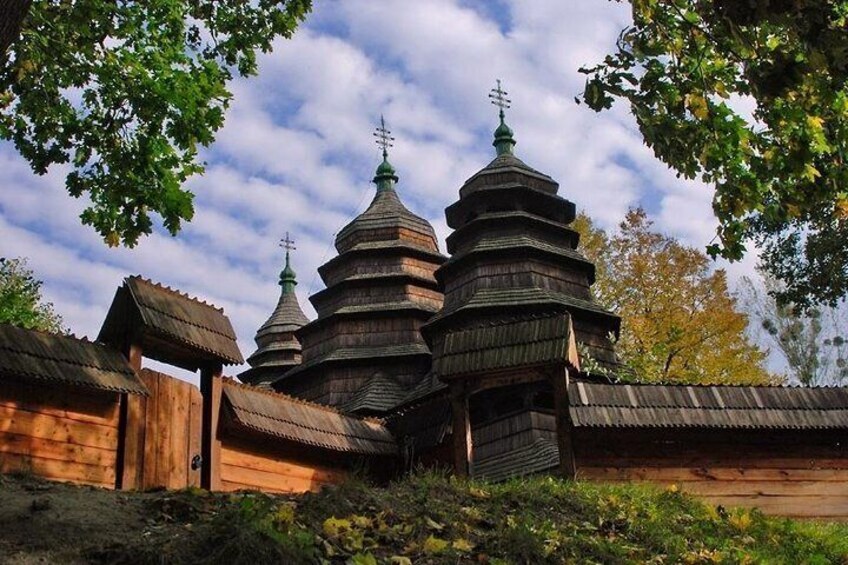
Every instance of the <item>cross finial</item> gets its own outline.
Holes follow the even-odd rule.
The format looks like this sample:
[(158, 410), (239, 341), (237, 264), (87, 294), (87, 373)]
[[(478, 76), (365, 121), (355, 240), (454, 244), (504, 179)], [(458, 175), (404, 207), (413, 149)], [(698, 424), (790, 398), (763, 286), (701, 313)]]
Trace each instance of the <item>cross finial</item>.
[(295, 241), (291, 239), (288, 230), (285, 235), (285, 238), (280, 240), (279, 246), (286, 249), (287, 256), (290, 250), (296, 250)]
[(376, 141), (377, 145), (382, 148), (382, 153), (384, 158), (387, 158), (388, 152), (387, 153), (388, 148), (393, 146), (392, 142), (396, 139), (390, 135), (392, 131), (386, 129), (384, 117), (381, 114), (381, 124), (372, 135), (377, 138)]
[(511, 100), (507, 98), (508, 92), (504, 91), (502, 87), (501, 80), (497, 78), (497, 87), (491, 90), (489, 94), (490, 102), (500, 108), (499, 115), (502, 122), (505, 116), (504, 111), (505, 109), (510, 108)]

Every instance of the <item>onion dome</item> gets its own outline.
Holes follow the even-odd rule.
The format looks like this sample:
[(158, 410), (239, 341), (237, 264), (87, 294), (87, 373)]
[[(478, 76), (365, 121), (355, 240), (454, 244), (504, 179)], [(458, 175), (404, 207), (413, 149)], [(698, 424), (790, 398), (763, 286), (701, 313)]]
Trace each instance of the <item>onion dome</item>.
[(281, 287), (281, 294), (276, 307), (270, 317), (258, 330), (255, 337), (257, 349), (247, 360), (252, 368), (239, 375), (239, 379), (248, 384), (261, 385), (270, 385), (293, 367), (301, 363), (301, 345), (294, 333), (309, 322), (299, 304), (295, 291), (297, 283), (296, 274), (290, 263), (290, 250), (293, 244), (287, 233), (283, 244), (287, 247), (285, 266), (280, 274), (279, 283)]

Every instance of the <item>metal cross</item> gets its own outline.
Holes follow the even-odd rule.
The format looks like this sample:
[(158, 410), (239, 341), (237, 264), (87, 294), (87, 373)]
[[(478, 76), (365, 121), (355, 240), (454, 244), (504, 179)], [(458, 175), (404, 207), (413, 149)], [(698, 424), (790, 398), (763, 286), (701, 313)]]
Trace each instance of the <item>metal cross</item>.
[(506, 97), (508, 93), (502, 89), (501, 80), (497, 78), (497, 87), (491, 90), (489, 94), (490, 102), (494, 105), (500, 108), (500, 115), (503, 119), (504, 113), (504, 109), (510, 108), (511, 100)]
[(393, 146), (392, 142), (396, 139), (390, 135), (392, 133), (385, 126), (384, 118), (381, 114), (381, 124), (372, 135), (377, 138), (376, 141), (377, 145), (382, 148), (384, 157), (387, 157), (387, 152), (388, 148)]
[(285, 239), (281, 239), (279, 246), (286, 249), (287, 253), (292, 250), (296, 250), (295, 241), (291, 239), (288, 230), (285, 235)]

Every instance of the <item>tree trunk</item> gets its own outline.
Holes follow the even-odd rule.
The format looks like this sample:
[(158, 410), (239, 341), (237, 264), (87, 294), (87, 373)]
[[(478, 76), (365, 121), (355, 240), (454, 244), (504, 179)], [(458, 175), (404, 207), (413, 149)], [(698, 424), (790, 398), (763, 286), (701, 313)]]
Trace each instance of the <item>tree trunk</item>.
[(32, 0), (0, 0), (0, 64), (5, 64), (6, 58), (6, 53), (9, 48), (19, 37), (22, 24), (30, 8)]

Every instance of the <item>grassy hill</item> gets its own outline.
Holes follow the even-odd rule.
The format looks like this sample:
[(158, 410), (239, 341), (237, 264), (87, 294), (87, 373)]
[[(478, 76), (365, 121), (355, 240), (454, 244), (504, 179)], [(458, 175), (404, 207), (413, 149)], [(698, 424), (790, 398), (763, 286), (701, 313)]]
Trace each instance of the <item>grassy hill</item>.
[(420, 472), (382, 489), (356, 481), (312, 495), (274, 497), (256, 493), (212, 494), (197, 490), (170, 492), (124, 493), (46, 482), (29, 477), (0, 477), (0, 563), (222, 563), (228, 565), (278, 563), (352, 563), (358, 565), (429, 563), (471, 563), (495, 565), (509, 563), (774, 563), (848, 564), (848, 526), (767, 518), (757, 512), (708, 506), (669, 487), (664, 490), (635, 485), (613, 486), (566, 482), (551, 478), (536, 478), (495, 485), (457, 480), (439, 474)]

